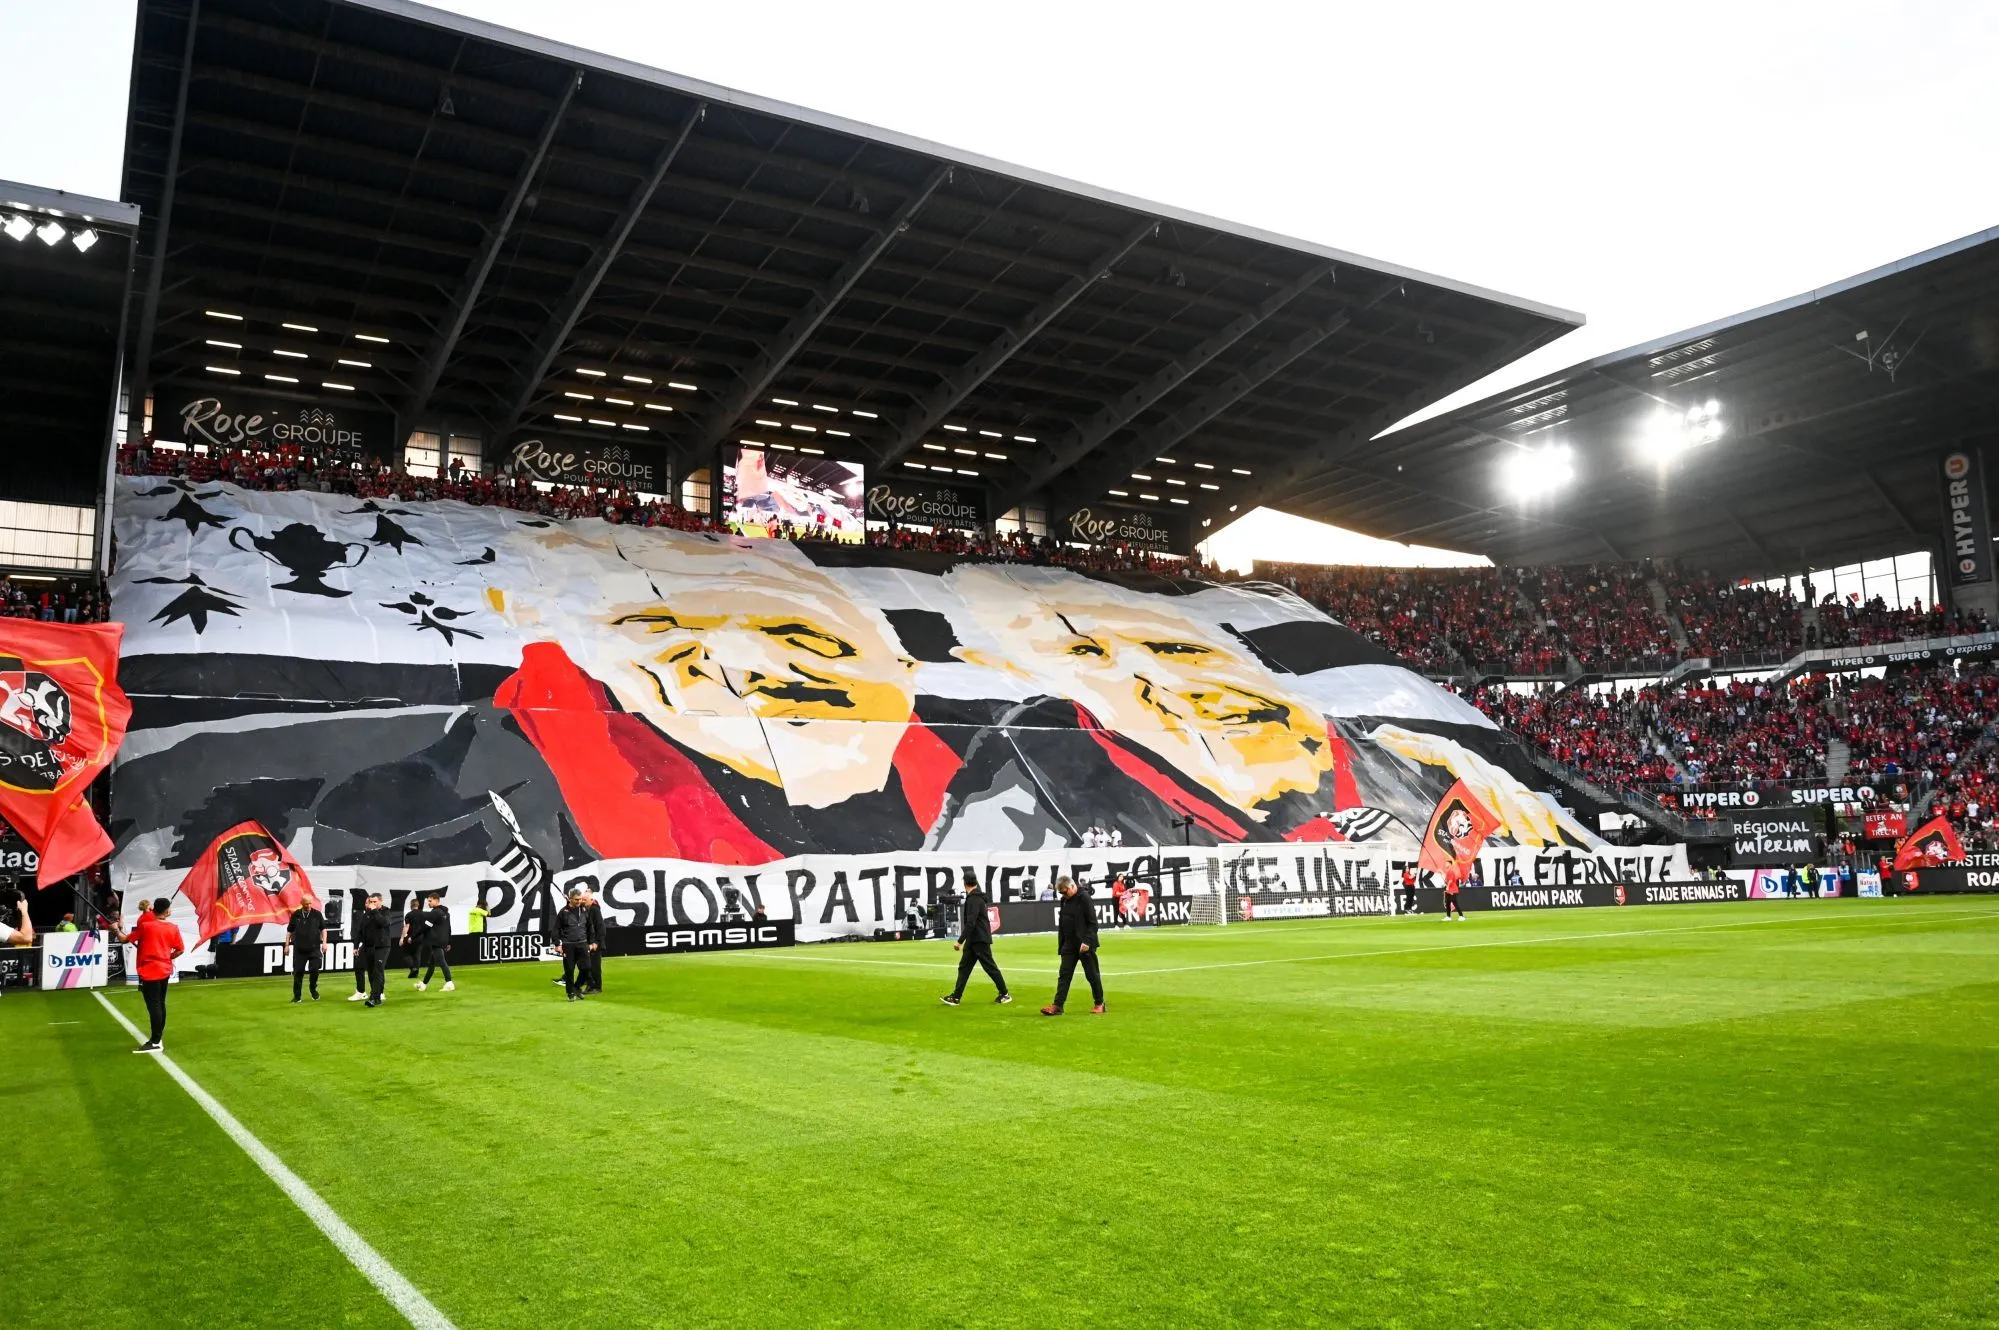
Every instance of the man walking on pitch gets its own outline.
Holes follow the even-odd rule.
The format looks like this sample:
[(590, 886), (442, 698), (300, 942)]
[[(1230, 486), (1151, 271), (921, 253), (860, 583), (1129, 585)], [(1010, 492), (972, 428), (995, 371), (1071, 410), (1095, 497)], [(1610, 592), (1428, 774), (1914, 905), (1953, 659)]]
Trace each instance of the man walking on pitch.
[(1460, 899), (1462, 872), (1458, 867), (1454, 866), (1446, 870), (1444, 877), (1445, 920), (1450, 921), (1454, 911), (1457, 921), (1463, 922), (1465, 918)]
[(1012, 1001), (1005, 979), (995, 961), (992, 948), (992, 930), (989, 909), (991, 902), (980, 886), (976, 876), (969, 868), (964, 875), (964, 898), (962, 903), (961, 936), (953, 948), (961, 953), (956, 986), (952, 992), (940, 999), (945, 1005), (959, 1006), (975, 963), (983, 968), (998, 990), (996, 1004), (1007, 1004)]
[(587, 986), (591, 927), (589, 911), (581, 887), (571, 887), (567, 897), (567, 903), (555, 916), (554, 924), (556, 939), (561, 948), (563, 960), (563, 980), (568, 1001), (581, 999)]
[(355, 920), (355, 960), (357, 979), (365, 972), (368, 987), (365, 1005), (377, 1008), (384, 1000), (387, 961), (392, 941), (395, 936), (395, 923), (383, 903), (379, 892), (370, 892)]
[(422, 896), (413, 893), (404, 919), (400, 942), (409, 964), (408, 978), (415, 982), (419, 979), (420, 959), (423, 940), (427, 929), (426, 908)]
[(434, 973), (441, 967), (444, 977), (444, 991), (449, 992), (455, 989), (448, 954), (451, 933), (449, 912), (443, 903), (443, 890), (437, 889), (428, 893), (428, 907), (423, 913), (422, 941), (419, 953), (425, 965), (423, 976), (414, 984), (418, 991), (425, 991)]
[(318, 983), (323, 963), (323, 946), (327, 927), (325, 915), (308, 899), (295, 909), (287, 920), (285, 948), (293, 973), (293, 1004), (302, 1002), (302, 987), (309, 974), (309, 989), (313, 1001), (319, 1000)]
[(595, 892), (586, 887), (584, 891), (584, 900), (589, 919), (588, 948), (586, 954), (588, 965), (588, 980), (585, 991), (594, 995), (602, 993), (602, 966), (605, 922), (601, 906)]
[(166, 1020), (167, 987), (174, 970), (174, 959), (185, 952), (184, 939), (178, 927), (167, 921), (171, 905), (169, 897), (159, 897), (148, 911), (143, 909), (132, 930), (118, 939), (135, 947), (135, 967), (150, 1023), (149, 1038), (134, 1052), (147, 1053), (161, 1051)]
[(1105, 1002), (1100, 970), (1098, 927), (1088, 888), (1079, 888), (1072, 878), (1064, 877), (1057, 884), (1061, 899), (1058, 908), (1058, 950), (1060, 961), (1057, 989), (1053, 1002), (1040, 1010), (1045, 1017), (1062, 1015), (1076, 967), (1080, 963), (1093, 994), (1092, 1014), (1104, 1014)]

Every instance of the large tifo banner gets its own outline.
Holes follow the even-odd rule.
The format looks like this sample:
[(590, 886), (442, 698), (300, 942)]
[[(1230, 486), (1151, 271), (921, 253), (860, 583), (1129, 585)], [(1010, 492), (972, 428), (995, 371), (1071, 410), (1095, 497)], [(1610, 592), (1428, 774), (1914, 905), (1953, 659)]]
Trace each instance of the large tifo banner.
[[(1146, 894), (1151, 913), (1143, 922), (1186, 922), (1188, 899), (1200, 895), (1248, 896), (1277, 908), (1253, 917), (1285, 917), (1284, 902), (1316, 902), (1290, 913), (1329, 916), (1388, 913), (1387, 900), (1414, 855), (1359, 845), (1260, 845), (986, 853), (921, 851), (861, 856), (804, 855), (751, 866), (650, 859), (599, 860), (556, 873), (551, 881), (522, 891), (484, 863), (468, 869), (412, 870), (367, 867), (314, 869), (314, 885), (347, 922), (369, 893), (378, 893), (397, 920), (413, 900), (439, 890), (460, 929), (474, 904), (488, 909), (487, 936), (547, 936), (566, 891), (580, 885), (596, 892), (612, 929), (667, 930), (708, 927), (762, 918), (790, 925), (787, 941), (825, 941), (891, 932), (959, 890), (969, 872), (1009, 918), (1023, 918), (1014, 905), (1047, 899), (1065, 875), (1091, 889), (1099, 905), (1108, 905), (1115, 875)], [(1482, 880), (1521, 886), (1492, 889), (1497, 909), (1611, 903), (1617, 887), (1684, 882), (1688, 875), (1683, 845), (1587, 850), (1564, 848), (1490, 848), (1479, 855)], [(170, 894), (180, 875), (157, 870), (130, 876), (127, 900), (134, 903)], [(230, 943), (280, 944), (282, 928), (265, 924), (242, 930)], [(217, 949), (203, 945), (181, 958), (184, 969), (215, 962)], [(173, 919), (195, 937), (194, 909), (176, 896)], [(1441, 892), (1434, 874), (1418, 872), (1419, 890)]]
[[(620, 899), (652, 903), (682, 880), (753, 874), (770, 900), (788, 900), (795, 871), (803, 912), (830, 922), (906, 885), (850, 857), (1054, 852), (1098, 826), (1132, 845), (1345, 847), (1364, 859), (1413, 858), (1447, 792), (1492, 814), (1489, 851), (1534, 862), (1595, 860), (1604, 843), (1552, 800), (1519, 744), (1474, 709), (1282, 588), (955, 560), (938, 554), (545, 519), (512, 510), (119, 477), (115, 495), (114, 615), (128, 626), (120, 674), (136, 710), (113, 774), (114, 879), (184, 872), (219, 833), (246, 820), (262, 824), (324, 885), (331, 871), (435, 870), (456, 889), (479, 879), (507, 839), (487, 792), (504, 796), (533, 851), (563, 876), (589, 872)], [(843, 856), (848, 869), (814, 868), (812, 856)]]

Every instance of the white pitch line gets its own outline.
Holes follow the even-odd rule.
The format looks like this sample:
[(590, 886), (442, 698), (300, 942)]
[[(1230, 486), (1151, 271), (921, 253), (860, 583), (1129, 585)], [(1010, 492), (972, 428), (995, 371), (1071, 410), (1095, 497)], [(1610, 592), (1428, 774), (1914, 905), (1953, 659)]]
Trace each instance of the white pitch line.
[[(162, 1052), (151, 1055), (208, 1114), (297, 1205), (362, 1274), (417, 1330), (455, 1330), (454, 1324), (329, 1207), (320, 1196), (169, 1057)], [(134, 1039), (143, 1042), (145, 1036), (99, 991), (92, 995)]]

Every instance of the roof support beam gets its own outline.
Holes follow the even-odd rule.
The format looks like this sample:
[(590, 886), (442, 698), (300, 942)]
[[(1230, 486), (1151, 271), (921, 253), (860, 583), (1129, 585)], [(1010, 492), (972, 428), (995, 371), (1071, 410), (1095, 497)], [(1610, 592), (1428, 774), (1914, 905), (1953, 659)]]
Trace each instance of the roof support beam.
[(147, 269), (147, 279), (135, 335), (133, 356), (127, 377), (128, 399), (127, 438), (136, 441), (143, 436), (147, 394), (151, 386), (151, 359), (168, 244), (185, 125), (187, 121), (187, 103), (200, 10), (200, 0), (189, 0), (186, 31), (165, 173), (158, 215), (153, 227), (153, 247)]
[(1333, 264), (1319, 262), (1220, 329), (1215, 334), (1164, 367), (1056, 441), (1052, 454), (1033, 467), (1024, 481), (1016, 485), (994, 505), (995, 511), (1006, 511), (1083, 460), (1112, 435), (1298, 297), (1333, 273)]
[(891, 464), (906, 454), (1010, 358), (1070, 306), (1096, 282), (1108, 277), (1117, 263), (1158, 231), (1159, 221), (1147, 217), (1112, 246), (1088, 270), (1065, 281), (1055, 293), (1002, 332), (998, 339), (915, 403), (879, 455), (879, 464)]
[(456, 346), (520, 208), (533, 185), (573, 97), (585, 75), (578, 68), (551, 112), (497, 217), (487, 229), (486, 235), (425, 355), (411, 390), (404, 414), (409, 427), (417, 427)]
[(771, 341), (757, 359), (740, 371), (736, 383), (720, 398), (696, 439), (695, 452), (698, 457), (714, 447), (774, 382), (837, 305), (901, 233), (909, 229), (913, 216), (951, 176), (952, 167), (939, 163), (907, 198), (888, 222), (807, 303)]
[(1357, 309), (1371, 308), (1400, 288), (1399, 284), (1385, 289), (1358, 307), (1351, 306), (1299, 333), (1253, 363), (1233, 373), (1225, 381), (1118, 448), (1113, 448), (1065, 488), (1074, 502), (1089, 502), (1103, 487), (1123, 477), (1133, 465), (1148, 462), (1218, 416), (1328, 338), (1350, 325)]
[(1859, 469), (1862, 476), (1887, 509), (1893, 514), (1908, 534), (1927, 541), (1931, 534), (1917, 525), (1901, 505), (1886, 488), (1872, 468), (1864, 467)]
[[(1497, 370), (1534, 347), (1510, 341), (1485, 355), (1468, 358), (1450, 373), (1417, 390), (1398, 396), (1375, 411), (1315, 443), (1275, 470), (1257, 478), (1257, 483), (1235, 498), (1239, 505), (1250, 508), (1269, 499), (1281, 499), (1292, 486), (1332, 463), (1352, 467), (1351, 456), (1369, 444), (1378, 433), (1427, 404), (1447, 396)], [(1213, 503), (1196, 516), (1218, 517)], [(1467, 508), (1479, 509), (1481, 505), (1466, 503)]]
[(689, 137), (708, 111), (706, 102), (696, 104), (683, 119), (676, 133), (657, 155), (645, 179), (631, 192), (624, 210), (595, 253), (575, 277), (534, 346), (495, 423), (494, 442), (503, 446), (567, 341), (575, 325)]

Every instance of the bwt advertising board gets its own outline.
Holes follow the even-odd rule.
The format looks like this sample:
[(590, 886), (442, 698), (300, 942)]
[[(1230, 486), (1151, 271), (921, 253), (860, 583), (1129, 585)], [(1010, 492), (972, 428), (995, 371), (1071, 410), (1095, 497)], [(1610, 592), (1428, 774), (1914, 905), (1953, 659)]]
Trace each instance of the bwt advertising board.
[(1059, 535), (1064, 540), (1099, 546), (1117, 546), (1184, 555), (1192, 552), (1191, 518), (1186, 514), (1165, 513), (1110, 503), (1099, 503), (1074, 511), (1060, 524)]
[(1952, 588), (1987, 583), (1993, 578), (1992, 541), (1981, 453), (1974, 449), (1958, 449), (1944, 453), (1941, 459), (1946, 566)]
[(659, 494), (670, 492), (670, 477), (666, 449), (660, 445), (563, 438), (521, 440), (511, 448), (507, 457), (515, 474), (551, 484), (616, 487)]
[(894, 477), (871, 484), (866, 491), (866, 519), (871, 521), (965, 530), (981, 530), (987, 525), (987, 502), (984, 488), (948, 482)]
[(288, 447), (317, 456), (356, 461), (367, 455), (388, 459), (395, 456), (396, 436), (392, 414), (358, 407), (346, 401), (299, 401), (247, 392), (224, 386), (165, 384), (155, 390), (153, 415), (155, 438), (217, 448), (275, 451)]

